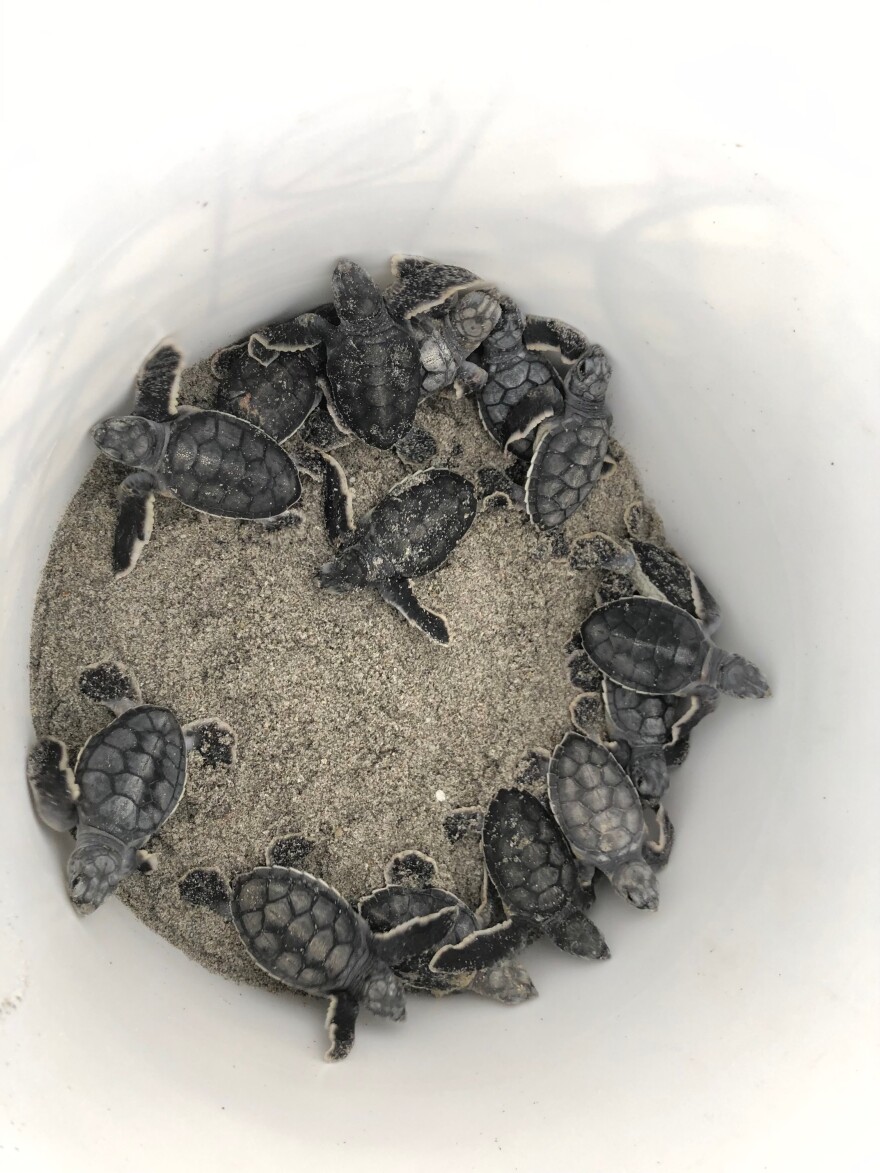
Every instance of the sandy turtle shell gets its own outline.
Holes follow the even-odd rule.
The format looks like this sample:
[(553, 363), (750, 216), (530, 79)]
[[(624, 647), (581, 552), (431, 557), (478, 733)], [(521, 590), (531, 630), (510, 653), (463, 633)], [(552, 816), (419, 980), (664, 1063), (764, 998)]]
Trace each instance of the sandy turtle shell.
[(269, 436), (234, 416), (219, 412), (198, 410), (176, 416), (169, 422), (170, 435), (159, 471), (167, 481), (167, 485), (184, 504), (217, 516), (254, 519), (273, 517), (284, 512), (299, 500), (301, 493), (300, 479), (293, 461)]
[(472, 525), (478, 507), (473, 485), (459, 474), (445, 469), (430, 469), (415, 474), (400, 482), (358, 525), (355, 533), (369, 548), (371, 561), (409, 579), (434, 571), (445, 562)]
[(279, 353), (267, 367), (249, 356), (247, 341), (218, 352), (212, 359), (212, 371), (218, 379), (216, 408), (220, 411), (238, 416), (253, 424), (278, 442), (283, 442), (298, 431), (322, 398), (325, 385), (323, 357), (317, 349)]

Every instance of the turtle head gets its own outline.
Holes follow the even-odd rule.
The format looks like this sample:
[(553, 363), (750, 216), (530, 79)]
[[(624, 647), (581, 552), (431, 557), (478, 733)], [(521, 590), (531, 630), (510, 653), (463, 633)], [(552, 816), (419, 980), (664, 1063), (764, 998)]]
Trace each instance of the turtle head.
[(340, 553), (335, 559), (322, 565), (316, 573), (321, 587), (337, 594), (346, 594), (363, 586), (367, 581), (367, 567), (359, 549), (355, 546), (351, 546)]
[(717, 672), (717, 680), (710, 682), (727, 694), (742, 698), (760, 699), (771, 695), (770, 686), (761, 671), (753, 664), (741, 656), (730, 653), (721, 659)]
[(565, 384), (566, 402), (586, 407), (604, 405), (608, 383), (611, 373), (611, 365), (603, 349), (597, 345), (591, 345), (579, 358), (566, 375)]
[(131, 467), (149, 469), (156, 467), (163, 449), (166, 426), (139, 416), (132, 415), (105, 419), (91, 430), (92, 438), (102, 453), (112, 460)]
[(367, 976), (363, 989), (362, 1001), (373, 1014), (399, 1021), (405, 1019), (405, 992), (402, 984), (395, 974), (384, 964), (378, 964)]
[(522, 965), (513, 958), (505, 958), (485, 969), (476, 971), (469, 988), (473, 992), (507, 1005), (519, 1004), (537, 995), (537, 991), (528, 973)]
[(124, 874), (122, 851), (102, 840), (83, 843), (74, 850), (68, 862), (68, 888), (70, 899), (79, 913), (84, 914), (92, 912), (103, 903), (105, 899), (115, 891)]
[(376, 284), (366, 271), (354, 261), (342, 260), (337, 263), (332, 276), (332, 284), (334, 304), (341, 320), (350, 322), (366, 318), (372, 318), (383, 312), (384, 304), (381, 292)]
[(617, 869), (611, 878), (616, 890), (638, 909), (655, 910), (659, 907), (659, 894), (655, 875), (650, 866), (643, 861), (638, 859), (629, 861)]

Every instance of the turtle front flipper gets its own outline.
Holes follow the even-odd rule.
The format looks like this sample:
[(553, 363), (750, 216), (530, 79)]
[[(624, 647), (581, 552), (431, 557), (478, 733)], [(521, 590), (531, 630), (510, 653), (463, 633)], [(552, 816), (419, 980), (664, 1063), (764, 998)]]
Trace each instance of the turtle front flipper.
[(696, 614), (708, 635), (712, 636), (720, 626), (722, 618), (720, 605), (702, 580), (692, 570), (692, 594)]
[(173, 342), (163, 341), (145, 359), (136, 377), (136, 402), (132, 414), (163, 423), (176, 414), (183, 359), (182, 352)]
[(70, 767), (67, 748), (63, 741), (50, 737), (43, 737), (29, 752), (27, 762), (27, 778), (37, 814), (45, 824), (57, 831), (73, 830), (77, 822), (76, 804), (79, 793), (73, 771)]
[(155, 475), (145, 472), (135, 472), (126, 477), (121, 484), (118, 491), (119, 505), (112, 546), (112, 568), (116, 579), (126, 576), (136, 565), (152, 533), (154, 513), (154, 494), (157, 484)]
[(565, 363), (573, 363), (582, 355), (589, 345), (587, 338), (580, 330), (559, 319), (532, 315), (526, 315), (523, 342), (528, 350), (543, 352), (551, 351), (557, 353)]
[(399, 319), (406, 319), (420, 313), (424, 313), (447, 300), (455, 293), (470, 289), (490, 286), (491, 282), (483, 280), (471, 271), (459, 266), (442, 264), (426, 258), (406, 255), (396, 255), (391, 258), (392, 283), (384, 292), (383, 297), (392, 316)]
[(190, 870), (182, 876), (178, 882), (179, 894), (185, 902), (195, 907), (204, 907), (227, 920), (231, 920), (231, 890), (228, 883), (217, 869), (208, 869), (196, 868)]
[(332, 327), (326, 319), (315, 313), (305, 313), (291, 320), (263, 327), (251, 335), (248, 342), (248, 354), (262, 365), (267, 366), (274, 358), (277, 351), (287, 352), (309, 349), (326, 341), (332, 333)]
[(517, 442), (529, 439), (540, 425), (558, 413), (563, 408), (563, 398), (561, 392), (551, 381), (528, 393), (516, 404), (511, 408), (506, 418), (504, 426), (507, 433), (503, 450), (508, 453)]
[(587, 914), (584, 908), (572, 901), (559, 916), (543, 924), (544, 931), (558, 948), (574, 956), (600, 960), (610, 958), (610, 950), (601, 932)]
[(660, 870), (667, 865), (674, 845), (675, 833), (674, 826), (663, 804), (657, 801), (647, 801), (642, 804), (647, 833), (643, 845), (643, 859), (655, 871)]
[(415, 917), (383, 933), (373, 934), (378, 954), (389, 968), (399, 967), (409, 959), (436, 948), (443, 939), (453, 930), (459, 911), (454, 905), (425, 916)]
[(438, 450), (435, 439), (426, 429), (414, 424), (410, 429), (394, 446), (394, 452), (404, 463), (413, 466), (418, 466), (426, 464), (436, 455)]
[(342, 535), (352, 533), (355, 527), (350, 493), (345, 472), (341, 464), (325, 452), (320, 452), (320, 457), (323, 469), (322, 504), (325, 526), (330, 541), (335, 544)]
[(187, 752), (198, 752), (206, 764), (214, 767), (233, 764), (236, 756), (236, 735), (229, 725), (217, 718), (204, 718), (192, 722), (182, 727)]
[(400, 612), (410, 623), (418, 628), (433, 641), (443, 645), (448, 645), (450, 641), (448, 626), (445, 617), (422, 606), (413, 593), (410, 581), (402, 577), (393, 577), (377, 584), (378, 593), (383, 600)]
[(356, 1022), (359, 1010), (359, 1002), (350, 992), (342, 990), (330, 996), (326, 1023), (330, 1044), (329, 1048), (325, 1054), (325, 1059), (329, 1062), (339, 1061), (347, 1057), (354, 1043)]
[(535, 938), (531, 924), (520, 918), (509, 917), (488, 928), (480, 929), (472, 933), (458, 944), (443, 946), (432, 959), (429, 968), (436, 973), (451, 974), (466, 971), (480, 971), (520, 951)]

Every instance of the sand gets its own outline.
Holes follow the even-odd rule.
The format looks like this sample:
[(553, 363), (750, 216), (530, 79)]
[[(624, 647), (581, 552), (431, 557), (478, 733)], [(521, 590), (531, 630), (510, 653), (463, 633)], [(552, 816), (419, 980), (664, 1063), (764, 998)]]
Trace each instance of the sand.
[[(229, 873), (262, 863), (268, 842), (285, 831), (305, 836), (317, 845), (304, 865), (352, 900), (382, 884), (383, 864), (397, 850), (413, 846), (435, 857), (444, 884), (476, 905), (482, 876), (478, 842), (448, 842), (443, 820), (453, 807), (486, 802), (499, 786), (511, 783), (518, 760), (532, 747), (552, 748), (569, 726), (568, 707), (575, 694), (566, 676), (564, 646), (593, 603), (594, 578), (550, 557), (549, 543), (515, 509), (483, 510), (445, 568), (414, 584), (420, 600), (447, 617), (453, 637), (448, 649), (432, 644), (369, 590), (343, 598), (319, 591), (313, 572), (332, 553), (320, 522), (318, 486), (306, 477), (302, 526), (277, 532), (196, 514), (170, 499), (158, 498), (153, 537), (132, 574), (116, 582), (109, 567), (116, 490), (124, 471), (100, 457), (86, 477), (57, 530), (35, 607), (31, 667), (32, 703), (36, 734), (60, 737), (74, 750), (111, 719), (109, 712), (81, 697), (75, 683), (81, 666), (104, 659), (122, 660), (135, 671), (146, 700), (171, 707), (182, 721), (217, 715), (238, 733), (237, 764), (212, 771), (191, 754), (186, 794), (173, 817), (153, 840), (159, 869), (125, 879), (118, 896), (145, 924), (207, 967), (240, 981), (278, 988), (248, 957), (228, 922), (181, 902), (177, 879), (192, 866), (217, 866)], [(421, 408), (418, 421), (438, 439), (441, 462), (469, 476), (483, 465), (504, 466), (504, 456), (479, 426), (473, 402), (439, 399)], [(623, 509), (642, 491), (625, 453), (566, 529), (570, 540), (593, 530), (623, 535)], [(396, 456), (356, 444), (336, 453), (348, 473), (357, 517), (408, 472)], [(213, 404), (213, 385), (204, 363), (185, 373), (181, 401)]]

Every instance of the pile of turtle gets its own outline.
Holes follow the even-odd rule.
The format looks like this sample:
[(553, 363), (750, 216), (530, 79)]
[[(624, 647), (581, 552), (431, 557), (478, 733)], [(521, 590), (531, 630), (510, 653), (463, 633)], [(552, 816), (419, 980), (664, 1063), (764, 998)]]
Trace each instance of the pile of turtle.
[[(513, 786), (500, 789), (484, 809), (460, 807), (445, 819), (449, 841), (479, 835), (484, 862), (483, 902), (474, 910), (440, 885), (436, 864), (419, 850), (398, 851), (386, 865), (385, 884), (353, 905), (302, 866), (312, 845), (300, 836), (285, 835), (266, 846), (266, 865), (228, 877), (212, 866), (190, 870), (179, 881), (180, 898), (229, 919), (254, 963), (281, 984), (329, 999), (330, 1060), (349, 1054), (360, 1005), (396, 1021), (404, 1017), (407, 987), (441, 994), (467, 989), (512, 1005), (537, 992), (517, 956), (538, 935), (577, 957), (607, 959), (609, 947), (589, 915), (601, 875), (638, 910), (658, 908), (657, 872), (669, 858), (674, 831), (662, 804), (671, 770), (684, 760), (693, 727), (715, 708), (720, 694), (763, 698), (770, 690), (758, 668), (712, 641), (720, 621), (718, 605), (701, 579), (671, 550), (649, 540), (646, 507), (634, 500), (626, 511), (626, 541), (595, 532), (568, 545), (563, 528), (616, 463), (606, 394), (612, 369), (602, 349), (564, 321), (524, 315), (510, 298), (468, 270), (415, 257), (395, 257), (390, 286), (382, 291), (360, 265), (342, 260), (332, 273), (333, 302), (260, 329), (214, 355), (215, 410), (177, 404), (183, 359), (175, 344), (161, 343), (137, 374), (134, 412), (96, 425), (92, 436), (102, 453), (131, 470), (122, 483), (110, 562), (117, 577), (131, 573), (152, 533), (154, 495), (169, 495), (203, 513), (275, 527), (296, 526), (304, 476), (316, 484), (334, 558), (315, 569), (321, 588), (341, 594), (369, 587), (435, 644), (450, 642), (449, 621), (419, 603), (412, 581), (438, 569), (464, 540), (480, 508), (519, 508), (546, 538), (552, 555), (599, 574), (595, 605), (561, 653), (576, 695), (570, 709), (572, 728), (550, 754), (535, 750), (523, 763)], [(236, 738), (227, 724), (213, 716), (183, 724), (171, 710), (144, 702), (133, 673), (119, 662), (84, 667), (80, 690), (115, 716), (70, 762), (64, 742), (44, 736), (29, 753), (27, 776), (38, 815), (52, 828), (76, 835), (67, 873), (70, 899), (81, 913), (95, 910), (131, 871), (156, 867), (148, 842), (173, 814), (185, 790), (187, 753), (196, 751), (209, 766), (234, 765)], [(414, 422), (419, 403), (434, 395), (472, 396), (482, 426), (510, 459), (506, 470), (482, 468), (472, 480), (437, 464), (434, 438)], [(396, 453), (413, 471), (356, 522), (344, 469), (346, 445), (359, 442)], [(281, 445), (296, 437), (295, 456)]]

